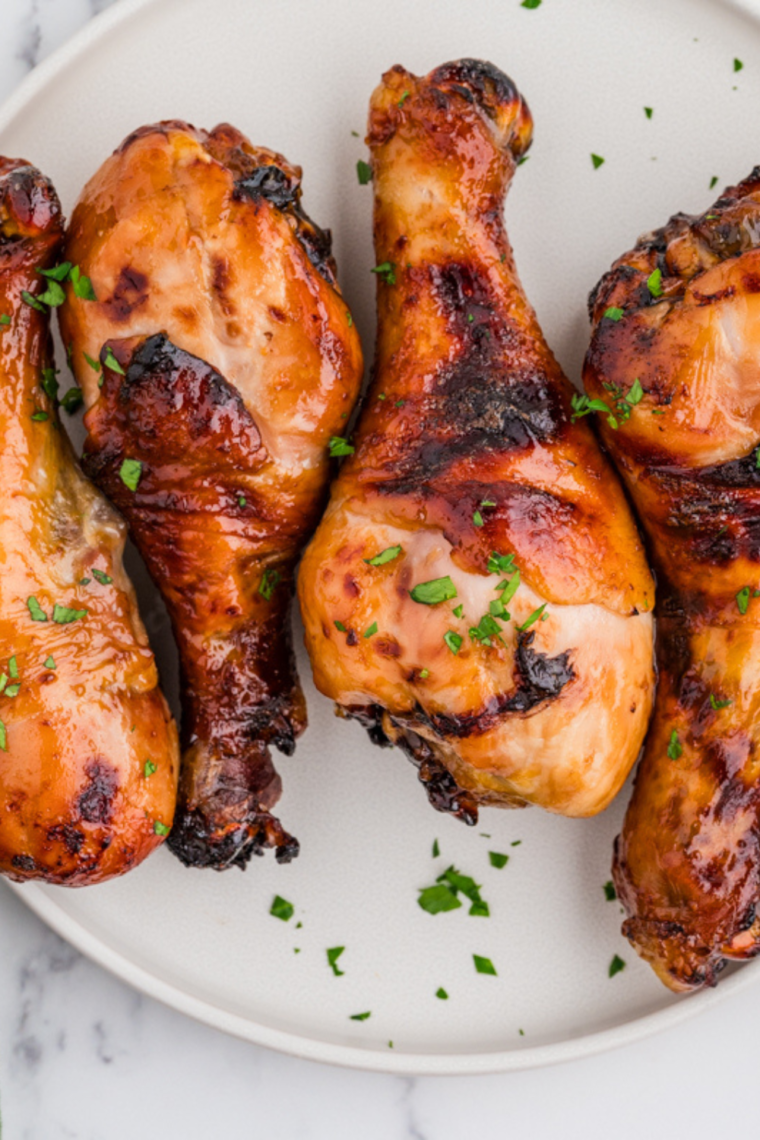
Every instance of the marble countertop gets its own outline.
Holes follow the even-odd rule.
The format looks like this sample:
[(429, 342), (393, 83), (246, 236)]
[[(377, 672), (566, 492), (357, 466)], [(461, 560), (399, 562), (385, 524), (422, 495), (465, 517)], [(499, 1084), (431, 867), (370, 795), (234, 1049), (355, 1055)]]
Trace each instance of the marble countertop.
[[(190, 1139), (226, 1135), (284, 1140), (454, 1140), (476, 1133), (480, 1140), (494, 1140), (507, 1136), (588, 1140), (612, 1134), (619, 1140), (640, 1136), (706, 1138), (726, 1128), (726, 1106), (743, 1094), (752, 1104), (757, 1065), (751, 1042), (760, 1011), (760, 984), (668, 1033), (606, 1055), (550, 1069), (489, 1077), (412, 1079), (339, 1070), (283, 1056), (225, 1037), (135, 993), (88, 961), (43, 926), (4, 885), (0, 884), (0, 1136), (5, 1140), (132, 1140), (136, 1136)], [(9, 95), (27, 72), (113, 0), (0, 0), (3, 34), (0, 40), (0, 100)]]

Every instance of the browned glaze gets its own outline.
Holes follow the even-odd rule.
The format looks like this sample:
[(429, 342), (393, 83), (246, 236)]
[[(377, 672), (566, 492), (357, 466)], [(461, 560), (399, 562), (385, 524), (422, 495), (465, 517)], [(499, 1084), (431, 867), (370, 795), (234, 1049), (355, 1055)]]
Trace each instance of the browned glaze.
[[(255, 147), (226, 124), (207, 134), (178, 121), (142, 128), (127, 139), (87, 185), (71, 220), (66, 249), (92, 279), (98, 302), (83, 302), (70, 294), (61, 312), (61, 328), (88, 403), (86, 469), (123, 512), (170, 613), (181, 659), (184, 751), (177, 822), (168, 843), (185, 864), (200, 866), (245, 866), (251, 855), (273, 846), (280, 861), (292, 859), (299, 846), (270, 812), (282, 790), (268, 750), (271, 743), (289, 755), (307, 720), (292, 653), (289, 621), (294, 565), (303, 542), (316, 525), (326, 488), (328, 439), (342, 430), (357, 393), (362, 365), (358, 336), (335, 281), (329, 235), (312, 224), (300, 207), (300, 170), (273, 152)], [(141, 464), (134, 490), (121, 477), (125, 458)], [(84, 354), (100, 361), (103, 385)]]
[[(652, 582), (624, 495), (586, 423), (571, 424), (571, 387), (549, 349), (517, 276), (503, 221), (503, 202), (518, 160), (531, 142), (531, 113), (509, 79), (490, 64), (462, 59), (419, 79), (398, 66), (387, 73), (371, 100), (368, 140), (372, 158), (379, 327), (373, 383), (353, 442), (356, 449), (340, 471), (326, 515), (305, 555), (299, 578), (299, 597), (316, 683), (344, 712), (366, 724), (375, 743), (397, 742), (417, 765), (434, 806), (473, 823), (479, 802), (518, 807), (532, 802), (567, 815), (592, 815), (607, 804), (624, 781), (643, 739), (652, 699)], [(491, 552), (513, 557), (522, 577), (495, 634), (485, 639), (471, 634), (499, 597), (505, 573), (488, 571)], [(418, 584), (449, 577), (457, 595), (438, 604), (419, 604), (409, 594)], [(399, 554), (381, 565), (368, 564), (378, 553), (400, 547)]]
[(176, 730), (158, 686), (156, 667), (121, 560), (126, 533), (122, 521), (80, 472), (59, 421), (49, 373), (43, 390), (43, 370), (53, 367), (48, 314), (23, 300), (45, 293), (48, 282), (36, 271), (54, 266), (62, 248), (63, 221), (56, 193), (39, 171), (20, 160), (0, 159), (0, 490), (0, 806), (0, 871), (17, 880), (34, 879), (75, 886), (100, 882), (129, 870), (159, 845), (172, 823), (179, 763)]
[(676, 215), (661, 229), (643, 237), (604, 277), (590, 299), (594, 330), (584, 374), (588, 394), (611, 401), (639, 380), (643, 394), (627, 421), (614, 431), (600, 418), (605, 441), (627, 483), (647, 531), (659, 585), (658, 620), (659, 685), (654, 719), (615, 856), (614, 878), (628, 917), (622, 929), (664, 982), (676, 991), (714, 983), (726, 959), (751, 957), (760, 949), (758, 817), (760, 806), (760, 525), (760, 371), (760, 168), (743, 183), (731, 188), (701, 216)]

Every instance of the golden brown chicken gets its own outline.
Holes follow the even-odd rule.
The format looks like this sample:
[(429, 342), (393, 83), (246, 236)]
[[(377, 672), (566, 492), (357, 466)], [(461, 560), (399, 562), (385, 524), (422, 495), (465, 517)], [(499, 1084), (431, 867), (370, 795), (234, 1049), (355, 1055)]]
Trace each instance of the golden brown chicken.
[(289, 861), (299, 847), (270, 812), (282, 789), (269, 753), (270, 743), (289, 755), (306, 723), (305, 702), (295, 673), (289, 623), (294, 563), (323, 506), (328, 470), (328, 441), (348, 419), (363, 367), (358, 336), (336, 282), (329, 235), (313, 226), (300, 207), (300, 170), (269, 150), (253, 147), (236, 129), (224, 125), (207, 134), (178, 121), (143, 128), (127, 138), (87, 185), (71, 220), (65, 254), (91, 278), (98, 301), (85, 301), (70, 289), (60, 325), (88, 406), (85, 468), (121, 510), (169, 610), (181, 657), (184, 751), (177, 818), (169, 845), (185, 864), (224, 869), (274, 845), (278, 860)]
[(125, 525), (78, 469), (57, 415), (57, 387), (49, 331), (49, 309), (62, 295), (61, 278), (71, 267), (55, 265), (64, 234), (60, 206), (52, 186), (37, 170), (20, 160), (0, 159), (0, 606), (0, 871), (17, 880), (35, 879), (75, 886), (99, 882), (129, 870), (161, 843), (172, 822), (179, 762), (176, 730), (158, 686), (157, 671), (122, 563)]
[(510, 80), (490, 64), (466, 60), (442, 66), (421, 80), (397, 66), (385, 75), (370, 104), (369, 137), (374, 185), (379, 324), (374, 380), (350, 456), (333, 488), (329, 509), (303, 559), (299, 580), (300, 603), (317, 685), (345, 714), (363, 721), (376, 743), (397, 742), (414, 762), (434, 806), (474, 823), (479, 803), (518, 807), (530, 802), (566, 815), (587, 816), (604, 809), (623, 783), (642, 743), (652, 700), (652, 582), (624, 495), (586, 423), (571, 424), (572, 389), (552, 355), (518, 280), (502, 219), (503, 200), (517, 163), (531, 141), (532, 117)]
[(730, 189), (702, 216), (677, 215), (617, 261), (590, 298), (594, 334), (585, 367), (586, 392), (610, 405), (636, 392), (629, 416), (615, 431), (601, 416), (606, 443), (624, 477), (648, 533), (659, 585), (658, 620), (659, 685), (653, 724), (616, 852), (614, 878), (629, 917), (622, 929), (668, 987), (678, 990), (714, 983), (727, 958), (748, 958), (760, 951), (760, 849), (760, 449), (760, 167), (741, 185)]

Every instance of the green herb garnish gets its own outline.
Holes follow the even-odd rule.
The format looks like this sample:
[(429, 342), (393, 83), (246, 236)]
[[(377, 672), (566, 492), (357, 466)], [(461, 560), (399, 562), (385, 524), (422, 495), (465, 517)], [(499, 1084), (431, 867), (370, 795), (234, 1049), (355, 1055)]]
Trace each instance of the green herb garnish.
[(7, 314), (0, 314), (0, 326), (9, 326), (11, 323), (11, 317)]
[(405, 90), (402, 95), (400, 99), (397, 103), (398, 108), (402, 108), (407, 98), (409, 97), (410, 93), (408, 90)]
[(591, 153), (590, 157), (595, 170), (601, 167), (602, 164), (604, 164), (605, 160), (603, 157), (593, 153)]
[(280, 896), (276, 895), (273, 900), (269, 914), (287, 923), (294, 913), (294, 905)]
[(626, 963), (616, 954), (615, 954), (609, 966), (608, 974), (610, 978), (614, 977), (615, 975), (625, 969)]
[(5, 689), (5, 695), (11, 698), (15, 697), (20, 690), (20, 684), (16, 682), (7, 686)]
[(462, 904), (454, 890), (444, 883), (437, 884), (420, 890), (418, 900), (418, 905), (429, 914), (436, 914), (458, 909)]
[(58, 394), (57, 370), (54, 368), (42, 368), (42, 374), (41, 387), (51, 401), (55, 401)]
[(153, 825), (153, 830), (155, 834), (164, 837), (168, 835), (170, 831), (169, 827), (160, 821), (156, 820)]
[(517, 626), (518, 630), (522, 632), (529, 628), (533, 624), (542, 616), (548, 603), (543, 603), (542, 605), (532, 612), (526, 620), (522, 624)]
[(386, 261), (371, 269), (371, 272), (376, 274), (389, 286), (395, 285), (396, 281), (395, 270), (395, 262)]
[(79, 266), (73, 266), (70, 273), (70, 278), (75, 295), (79, 298), (84, 300), (93, 301), (97, 300), (90, 278), (81, 273)]
[(107, 585), (112, 583), (112, 579), (109, 575), (97, 568), (93, 567), (92, 566), (91, 571), (92, 576), (102, 585)]
[(444, 635), (443, 640), (451, 652), (455, 655), (457, 655), (461, 647), (463, 639), (460, 635), (453, 631), (449, 630)]
[(82, 390), (75, 386), (67, 390), (60, 400), (61, 405), (66, 412), (70, 415), (76, 412), (83, 405), (83, 397)]
[(345, 972), (338, 967), (337, 962), (341, 955), (344, 953), (345, 947), (342, 946), (338, 947), (334, 947), (326, 950), (327, 961), (335, 976), (343, 976)]
[(119, 471), (119, 475), (125, 486), (133, 492), (135, 492), (140, 481), (142, 473), (142, 461), (130, 458), (125, 458), (122, 463)]
[(493, 964), (489, 958), (473, 954), (473, 959), (476, 971), (480, 974), (484, 974), (493, 976), (497, 976), (497, 972)]
[(0, 749), (5, 752), (8, 752), (7, 745), (7, 731), (4, 722), (0, 719)]
[(35, 621), (44, 622), (48, 620), (46, 613), (39, 604), (35, 596), (29, 596), (26, 603), (32, 620)]
[(680, 742), (677, 730), (673, 728), (670, 738), (667, 750), (668, 757), (672, 760), (677, 760), (682, 755), (683, 749), (681, 742)]
[(357, 161), (356, 168), (359, 185), (365, 185), (372, 181), (372, 168), (370, 164), (361, 159)]
[(143, 770), (144, 778), (148, 778), (154, 774), (157, 770), (157, 765), (148, 758), (145, 762)]
[(21, 291), (21, 297), (24, 302), (25, 303), (37, 311), (44, 313), (46, 312), (45, 306), (39, 302), (39, 300), (26, 290)]
[(11, 678), (17, 679), (19, 675), (18, 669), (17, 658), (14, 654), (9, 660), (8, 667), (8, 671)]
[(498, 869), (502, 869), (508, 863), (509, 857), (507, 854), (497, 852), (489, 851), (489, 861), (492, 866)]
[(81, 619), (87, 615), (88, 611), (84, 609), (79, 610), (63, 606), (54, 603), (52, 618), (53, 622), (59, 624), (68, 624)]
[(487, 566), (488, 573), (493, 574), (510, 574), (514, 572), (514, 554), (505, 555), (501, 555), (493, 551), (489, 558)]
[(56, 670), (56, 664), (52, 655), (47, 657), (44, 663), (44, 668), (51, 670)]
[(396, 545), (385, 549), (370, 559), (364, 559), (365, 563), (376, 567), (381, 566), (394, 560), (401, 554), (403, 549), (401, 545)]
[(47, 412), (42, 410), (37, 410), (31, 415), (31, 420), (37, 422), (43, 422), (48, 420), (49, 416)]
[(653, 114), (653, 107), (644, 107), (643, 109), (647, 119), (651, 119)]
[(712, 708), (717, 711), (725, 708), (731, 705), (732, 701), (731, 699), (719, 700), (715, 698), (714, 694), (710, 693), (710, 703)]
[(41, 293), (37, 295), (37, 300), (41, 305), (51, 307), (59, 307), (65, 300), (65, 291), (56, 279), (48, 279), (46, 289)]
[(367, 639), (371, 637), (378, 632), (378, 625), (376, 620), (372, 625), (367, 628), (363, 635), (364, 638)]
[(346, 632), (346, 627), (341, 621), (335, 620), (334, 623), (335, 627), (341, 632)]
[(603, 889), (606, 901), (615, 901), (617, 897), (616, 891), (613, 882), (610, 880), (603, 885)]
[(477, 527), (482, 527), (484, 524), (483, 516), (479, 510), (476, 510), (472, 517), (473, 524)]
[(418, 603), (428, 605), (434, 605), (455, 598), (457, 594), (456, 588), (449, 575), (418, 584), (409, 591), (411, 598)]
[(96, 372), (100, 372), (100, 365), (99, 361), (90, 356), (86, 351), (83, 351), (83, 355), (88, 365)]
[(435, 995), (437, 999), (444, 1000), (448, 1000), (449, 995), (443, 987), (439, 987)]
[(275, 569), (265, 569), (260, 583), (258, 589), (258, 593), (267, 601), (271, 600), (272, 595), (276, 587), (281, 580), (281, 574)]
[(657, 298), (662, 295), (662, 272), (660, 268), (655, 268), (647, 279), (647, 287), (652, 297)]
[(741, 71), (744, 66), (743, 62), (739, 58), (734, 58), (733, 63), (733, 69), (735, 73)]
[(329, 441), (329, 453), (330, 457), (339, 457), (354, 454), (355, 449), (344, 437), (332, 436)]
[(350, 1015), (350, 1020), (363, 1021), (369, 1019), (371, 1015), (371, 1011), (367, 1011), (358, 1014)]
[(603, 318), (616, 322), (620, 320), (624, 315), (624, 311), (622, 308), (614, 306), (610, 306), (603, 312)]
[(436, 858), (440, 856), (440, 850), (439, 843), (437, 839), (435, 839), (433, 844), (432, 851), (432, 857)]

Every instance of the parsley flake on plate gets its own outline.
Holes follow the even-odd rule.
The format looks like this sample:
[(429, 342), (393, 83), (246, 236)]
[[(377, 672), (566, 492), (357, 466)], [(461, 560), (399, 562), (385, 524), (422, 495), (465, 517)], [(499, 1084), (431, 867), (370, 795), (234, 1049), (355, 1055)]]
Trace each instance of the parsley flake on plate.
[(294, 913), (294, 905), (277, 894), (273, 899), (269, 914), (281, 920), (286, 922), (290, 920)]
[(439, 843), (437, 839), (435, 839), (432, 848), (432, 857), (436, 858), (440, 856), (440, 850)]
[(497, 971), (490, 959), (473, 953), (473, 959), (476, 971), (480, 974), (495, 976), (497, 976)]
[(647, 118), (651, 120), (653, 115), (653, 108), (644, 106), (643, 110)]
[(617, 897), (616, 891), (613, 882), (610, 880), (603, 884), (603, 889), (606, 901), (615, 901)]
[(604, 163), (605, 159), (597, 154), (592, 153), (590, 155), (593, 167), (595, 170), (600, 168)]
[(345, 972), (340, 969), (337, 964), (338, 960), (345, 950), (345, 947), (341, 946), (327, 949), (326, 953), (328, 964), (333, 971), (335, 976), (343, 976)]
[(437, 883), (431, 886), (420, 890), (417, 902), (421, 909), (432, 915), (449, 911), (460, 908), (462, 904), (454, 890), (444, 883)]
[(437, 999), (444, 1000), (448, 1000), (449, 996), (447, 992), (443, 987), (439, 987), (435, 995)]
[(370, 164), (361, 159), (357, 161), (356, 168), (358, 181), (360, 185), (365, 185), (372, 181), (372, 168)]
[(499, 869), (504, 868), (508, 862), (509, 858), (507, 854), (497, 852), (489, 851), (489, 860), (492, 867)]
[(60, 403), (64, 410), (70, 415), (76, 412), (83, 405), (83, 396), (81, 388), (74, 386), (69, 389), (61, 398)]
[(364, 1021), (370, 1018), (371, 1014), (371, 1011), (367, 1011), (349, 1016), (351, 1020), (360, 1021)]
[(625, 961), (616, 954), (615, 954), (610, 963), (608, 973), (609, 978), (613, 977), (618, 973), (624, 970), (626, 965)]

